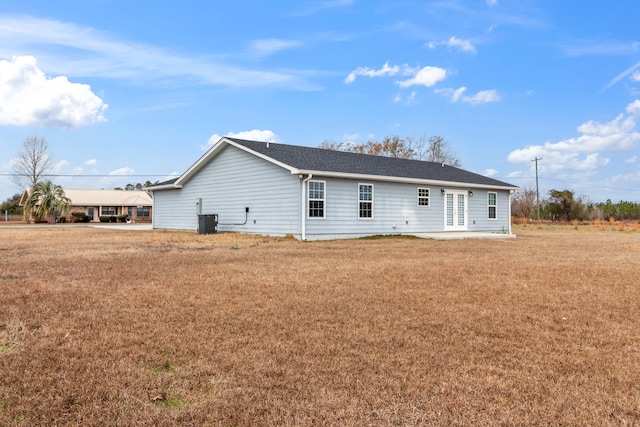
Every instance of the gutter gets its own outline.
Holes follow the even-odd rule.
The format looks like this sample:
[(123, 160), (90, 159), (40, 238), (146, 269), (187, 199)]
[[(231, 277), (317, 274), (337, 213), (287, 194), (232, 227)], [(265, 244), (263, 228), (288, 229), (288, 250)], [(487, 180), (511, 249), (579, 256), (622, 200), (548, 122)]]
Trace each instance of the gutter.
[(461, 181), (449, 181), (426, 179), (378, 175), (337, 172), (330, 172), (311, 170), (300, 170), (291, 173), (306, 174), (312, 175), (315, 174), (323, 177), (340, 178), (359, 180), (377, 181), (398, 183), (413, 184), (436, 186), (440, 186), (497, 190), (518, 190), (520, 187), (509, 185), (504, 186), (500, 185), (485, 184), (469, 183)]
[[(307, 177), (301, 182), (301, 240), (306, 242), (306, 218), (305, 214), (306, 212), (305, 193), (306, 195), (305, 188), (305, 184), (314, 176), (310, 172)], [(301, 174), (297, 175), (301, 178), (304, 176)]]

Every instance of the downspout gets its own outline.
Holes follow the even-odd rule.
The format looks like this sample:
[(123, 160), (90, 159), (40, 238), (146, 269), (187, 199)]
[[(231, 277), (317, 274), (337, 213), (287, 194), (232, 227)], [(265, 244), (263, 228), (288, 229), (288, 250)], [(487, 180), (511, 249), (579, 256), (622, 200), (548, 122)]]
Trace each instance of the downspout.
[[(306, 184), (314, 175), (310, 174), (302, 181), (301, 196), (301, 240), (304, 241), (306, 240), (306, 206), (305, 193), (306, 195), (305, 189)], [(302, 178), (303, 174), (300, 174), (299, 177)]]

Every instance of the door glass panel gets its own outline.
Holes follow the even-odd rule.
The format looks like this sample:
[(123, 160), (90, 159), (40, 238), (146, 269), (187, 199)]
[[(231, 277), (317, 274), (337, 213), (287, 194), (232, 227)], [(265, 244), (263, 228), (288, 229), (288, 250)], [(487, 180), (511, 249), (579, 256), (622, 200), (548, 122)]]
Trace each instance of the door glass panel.
[(465, 224), (465, 217), (464, 213), (465, 209), (465, 196), (462, 194), (458, 194), (458, 206), (457, 204), (458, 212), (458, 218), (457, 225), (462, 226), (466, 225)]
[(446, 198), (447, 220), (447, 225), (449, 226), (453, 226), (454, 224), (454, 210), (453, 203), (454, 201), (453, 194), (446, 194)]

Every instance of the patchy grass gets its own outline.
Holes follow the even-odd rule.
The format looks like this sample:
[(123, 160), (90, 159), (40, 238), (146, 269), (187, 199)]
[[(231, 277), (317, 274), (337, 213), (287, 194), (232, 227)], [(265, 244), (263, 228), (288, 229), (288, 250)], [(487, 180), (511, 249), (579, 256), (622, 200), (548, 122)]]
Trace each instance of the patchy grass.
[(607, 224), (607, 231), (587, 227), (515, 227), (518, 239), (440, 241), (402, 238), (360, 239), (347, 241), (309, 242), (229, 234), (211, 235), (160, 231), (146, 232), (91, 229), (0, 229), (0, 349), (0, 425), (238, 425), (640, 425), (640, 261), (640, 235), (627, 227), (623, 233)]

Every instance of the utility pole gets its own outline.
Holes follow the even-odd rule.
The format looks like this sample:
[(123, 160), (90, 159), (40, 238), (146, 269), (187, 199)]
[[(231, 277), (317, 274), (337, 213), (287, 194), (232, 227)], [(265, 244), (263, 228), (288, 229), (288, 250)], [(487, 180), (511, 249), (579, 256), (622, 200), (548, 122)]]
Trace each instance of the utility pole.
[(536, 181), (536, 193), (538, 221), (540, 221), (540, 205), (539, 195), (538, 174), (538, 161), (543, 159), (536, 156), (532, 161), (535, 161)]

